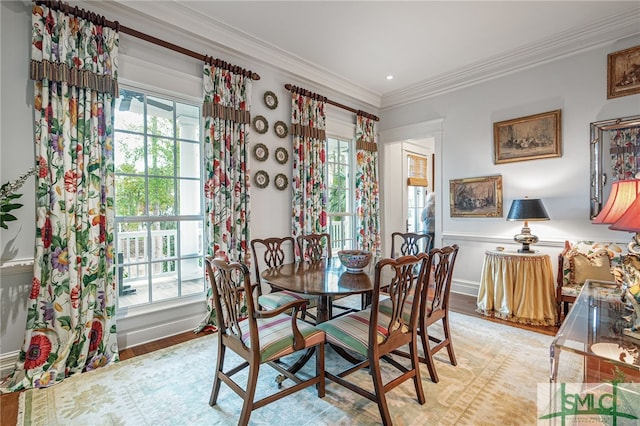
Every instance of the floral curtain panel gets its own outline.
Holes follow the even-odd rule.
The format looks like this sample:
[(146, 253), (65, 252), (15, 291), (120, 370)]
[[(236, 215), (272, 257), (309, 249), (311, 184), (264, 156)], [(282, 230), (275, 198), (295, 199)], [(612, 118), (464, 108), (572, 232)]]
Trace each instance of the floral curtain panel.
[[(250, 118), (252, 79), (248, 76), (205, 63), (203, 74), (204, 97), (203, 114), (205, 118), (205, 188), (205, 233), (208, 243), (208, 255), (221, 256), (233, 261), (250, 263), (249, 240), (250, 198), (249, 194), (250, 182), (247, 147)], [(208, 298), (208, 315), (198, 329), (215, 324), (215, 313), (212, 302), (212, 292), (209, 288)]]
[(356, 144), (357, 149), (356, 156), (356, 188), (355, 195), (356, 201), (357, 239), (358, 247), (363, 250), (372, 251), (376, 256), (380, 256), (379, 203), (378, 160), (376, 138), (377, 130), (376, 121), (358, 114), (356, 126)]
[(327, 232), (327, 197), (325, 179), (326, 147), (326, 124), (325, 107), (326, 99), (316, 96), (307, 96), (292, 92), (292, 103), (291, 132), (293, 141), (292, 158), (292, 234), (294, 238), (303, 234)]
[(114, 100), (117, 95), (117, 61), (119, 38), (117, 31), (42, 5), (34, 5), (32, 11), (32, 31), (31, 78), (34, 82), (35, 149), (38, 166), (36, 202), (36, 231), (34, 273), (28, 305), (25, 338), (14, 373), (2, 382), (2, 392), (34, 387), (46, 387), (62, 380), (69, 375), (101, 367), (118, 359), (115, 318), (116, 304), (114, 256), (114, 174), (112, 133), (113, 129)]
[(637, 178), (640, 174), (640, 127), (630, 127), (632, 128), (620, 129), (611, 132), (609, 149), (610, 154), (613, 180), (621, 180)]

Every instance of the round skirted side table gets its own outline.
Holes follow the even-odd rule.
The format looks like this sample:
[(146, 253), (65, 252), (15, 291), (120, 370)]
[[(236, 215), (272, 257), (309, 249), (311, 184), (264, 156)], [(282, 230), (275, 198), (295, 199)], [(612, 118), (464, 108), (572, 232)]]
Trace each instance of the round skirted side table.
[(530, 253), (523, 253), (504, 251), (487, 251), (485, 255), (476, 311), (482, 314), (520, 323), (535, 325), (555, 325), (557, 313), (552, 265), (549, 255), (534, 252)]

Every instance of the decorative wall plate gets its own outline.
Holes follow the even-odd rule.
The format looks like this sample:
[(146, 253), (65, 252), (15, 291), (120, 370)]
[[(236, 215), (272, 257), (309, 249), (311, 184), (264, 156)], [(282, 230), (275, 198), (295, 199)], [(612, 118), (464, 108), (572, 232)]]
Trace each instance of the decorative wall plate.
[(268, 149), (264, 144), (260, 143), (259, 143), (254, 146), (253, 151), (254, 157), (259, 161), (265, 161), (268, 157), (269, 153)]
[(277, 121), (274, 126), (274, 130), (277, 136), (281, 138), (282, 138), (286, 137), (288, 133), (288, 129), (286, 124), (282, 121)]
[(266, 105), (269, 109), (276, 109), (278, 105), (278, 100), (275, 94), (271, 91), (266, 91), (263, 98)]
[(268, 122), (265, 117), (261, 116), (262, 115), (258, 115), (254, 117), (253, 122), (253, 126), (257, 133), (262, 134), (266, 133), (269, 127)]
[(258, 188), (265, 188), (268, 186), (269, 182), (269, 177), (267, 173), (263, 170), (260, 170), (254, 174), (254, 182)]
[(283, 174), (281, 173), (276, 175), (274, 179), (274, 183), (277, 189), (282, 190), (286, 189), (288, 185), (288, 178)]
[(280, 164), (286, 164), (288, 160), (289, 155), (287, 149), (283, 147), (280, 147), (275, 150), (275, 157), (276, 161)]

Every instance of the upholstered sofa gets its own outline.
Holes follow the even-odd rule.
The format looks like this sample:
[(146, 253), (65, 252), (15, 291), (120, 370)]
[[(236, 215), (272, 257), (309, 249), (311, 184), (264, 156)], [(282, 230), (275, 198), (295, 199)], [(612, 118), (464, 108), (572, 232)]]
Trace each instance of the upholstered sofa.
[(576, 242), (565, 241), (565, 246), (558, 258), (558, 264), (556, 298), (558, 313), (558, 323), (560, 323), (569, 310), (569, 305), (574, 302), (585, 281), (589, 279), (605, 281), (615, 281), (611, 268), (622, 264), (623, 257), (627, 254), (627, 243), (615, 242), (575, 241)]

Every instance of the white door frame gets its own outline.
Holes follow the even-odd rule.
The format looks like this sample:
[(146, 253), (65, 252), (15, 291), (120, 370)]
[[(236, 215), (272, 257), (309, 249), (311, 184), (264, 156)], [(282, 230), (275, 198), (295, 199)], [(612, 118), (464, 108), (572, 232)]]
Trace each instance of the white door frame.
[[(402, 179), (406, 174), (407, 163), (405, 149), (416, 152), (415, 147), (417, 143), (423, 146), (428, 139), (432, 145), (432, 151), (435, 155), (435, 182), (429, 184), (436, 193), (436, 217), (442, 217), (446, 200), (442, 179), (443, 150), (442, 148), (444, 132), (444, 119), (437, 119), (400, 127), (379, 131), (379, 138), (382, 151), (381, 160), (381, 196), (382, 210), (381, 227), (382, 253), (388, 253), (390, 249), (390, 233), (401, 225), (404, 230), (406, 226), (406, 209), (402, 208), (400, 222), (398, 218), (398, 202), (406, 207), (406, 179)], [(442, 226), (442, 220), (436, 220), (434, 246), (439, 246), (441, 242)], [(397, 170), (401, 170), (402, 176), (398, 176)], [(402, 161), (402, 165), (398, 167), (398, 161)]]

